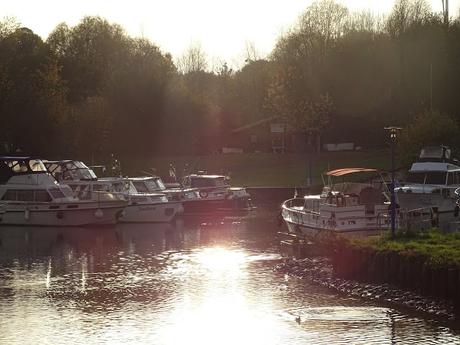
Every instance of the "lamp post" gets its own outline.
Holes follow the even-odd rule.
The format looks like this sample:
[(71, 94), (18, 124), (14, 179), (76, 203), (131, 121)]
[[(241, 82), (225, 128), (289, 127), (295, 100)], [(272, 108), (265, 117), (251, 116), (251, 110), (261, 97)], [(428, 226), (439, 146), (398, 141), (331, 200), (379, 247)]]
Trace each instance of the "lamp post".
[(391, 220), (391, 233), (393, 239), (395, 237), (396, 225), (396, 210), (395, 185), (395, 145), (397, 134), (397, 132), (402, 129), (399, 127), (385, 127), (384, 129), (388, 131), (390, 135), (391, 155), (391, 188), (390, 186), (391, 196), (390, 214)]

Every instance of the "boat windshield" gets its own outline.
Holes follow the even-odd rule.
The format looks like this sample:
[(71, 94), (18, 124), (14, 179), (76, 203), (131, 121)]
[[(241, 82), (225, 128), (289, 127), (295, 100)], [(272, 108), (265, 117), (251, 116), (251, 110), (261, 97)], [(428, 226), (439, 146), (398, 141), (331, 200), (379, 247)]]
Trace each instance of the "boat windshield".
[(409, 183), (420, 184), (427, 184), (442, 185), (446, 184), (446, 172), (438, 171), (433, 171), (431, 172), (410, 172), (408, 176), (407, 182)]
[(135, 188), (138, 193), (148, 193), (149, 191), (149, 190), (145, 184), (144, 181), (132, 181), (132, 185), (133, 184)]
[(153, 179), (147, 179), (141, 182), (147, 187), (148, 192), (153, 192), (162, 191), (166, 189), (165, 185), (163, 183), (160, 178), (155, 178)]
[(226, 187), (227, 185), (226, 180), (225, 182), (225, 177), (210, 178), (202, 177), (196, 177), (191, 179), (191, 187), (193, 188), (208, 187)]
[(41, 160), (38, 160), (32, 159), (30, 160), (14, 160), (6, 162), (6, 163), (9, 167), (14, 173), (36, 172), (47, 172), (46, 168)]

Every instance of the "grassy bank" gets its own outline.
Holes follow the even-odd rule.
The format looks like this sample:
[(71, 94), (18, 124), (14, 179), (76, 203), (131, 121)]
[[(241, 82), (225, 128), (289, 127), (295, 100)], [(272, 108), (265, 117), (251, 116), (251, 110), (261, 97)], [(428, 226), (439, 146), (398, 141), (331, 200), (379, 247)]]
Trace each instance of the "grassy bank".
[(384, 169), (389, 169), (389, 153), (384, 150), (374, 150), (372, 151), (350, 152), (340, 152), (322, 153), (318, 155), (292, 154), (276, 154), (262, 153), (197, 156), (158, 157), (149, 159), (138, 159), (129, 165), (129, 169), (124, 168), (124, 173), (132, 175), (138, 175), (155, 168), (156, 173), (163, 177), (168, 176), (168, 167), (170, 163), (174, 164), (178, 172), (182, 171), (187, 163), (193, 172), (203, 170), (209, 173), (230, 173), (233, 184), (254, 187), (263, 186), (292, 187), (306, 185), (307, 177), (311, 171), (313, 184), (322, 184), (321, 174), (330, 169), (346, 167), (372, 167)]
[(460, 233), (443, 233), (438, 230), (434, 229), (427, 232), (404, 234), (398, 234), (394, 240), (389, 237), (370, 239), (353, 240), (352, 245), (362, 249), (368, 248), (377, 252), (391, 252), (396, 253), (402, 256), (411, 257), (416, 256), (424, 259), (426, 263), (432, 266), (456, 266), (460, 267)]

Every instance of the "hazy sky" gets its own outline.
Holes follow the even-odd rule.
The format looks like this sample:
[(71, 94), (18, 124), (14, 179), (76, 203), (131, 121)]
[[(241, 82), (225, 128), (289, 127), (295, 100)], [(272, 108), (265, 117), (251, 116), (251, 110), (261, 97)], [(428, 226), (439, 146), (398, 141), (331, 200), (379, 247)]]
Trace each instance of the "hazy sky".
[[(177, 58), (190, 44), (199, 42), (210, 58), (219, 58), (234, 64), (241, 63), (246, 42), (254, 42), (256, 48), (262, 56), (270, 52), (278, 36), (295, 22), (298, 16), (312, 1), (308, 0), (181, 0), (1, 0), (0, 17), (14, 16), (24, 25), (45, 39), (58, 23), (65, 22), (75, 26), (84, 15), (99, 15), (113, 22), (121, 24), (131, 36), (145, 36), (161, 47), (163, 51), (172, 53)], [(390, 11), (394, 0), (337, 0), (353, 10), (369, 9), (377, 13), (384, 13)], [(440, 11), (442, 7), (442, 0), (429, 0), (434, 11)], [(460, 0), (450, 0), (451, 13), (457, 14)]]

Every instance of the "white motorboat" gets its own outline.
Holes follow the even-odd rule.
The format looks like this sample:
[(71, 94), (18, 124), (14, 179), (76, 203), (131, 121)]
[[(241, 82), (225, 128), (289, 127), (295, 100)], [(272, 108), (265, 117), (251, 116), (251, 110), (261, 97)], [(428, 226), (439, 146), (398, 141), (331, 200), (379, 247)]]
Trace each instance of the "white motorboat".
[(68, 185), (60, 183), (49, 173), (41, 160), (28, 157), (0, 157), (0, 224), (17, 225), (50, 226), (81, 226), (99, 224), (115, 224), (127, 204), (125, 200), (119, 200), (111, 193), (99, 193), (99, 200), (81, 200), (75, 197), (71, 189)]
[(45, 161), (45, 165), (52, 174), (63, 181), (70, 186), (76, 196), (83, 199), (97, 200), (100, 196), (99, 192), (103, 191), (111, 193), (121, 199), (129, 202), (119, 220), (121, 222), (170, 222), (178, 214), (182, 212), (183, 208), (181, 203), (177, 201), (169, 201), (164, 193), (150, 193), (137, 190), (131, 181), (127, 178), (118, 177), (104, 178), (98, 178), (95, 173), (82, 162), (69, 160), (63, 161)]
[(199, 173), (188, 175), (183, 178), (182, 185), (185, 188), (191, 188), (198, 191), (200, 198), (191, 200), (184, 204), (184, 214), (192, 215), (196, 214), (217, 215), (246, 215), (249, 211), (253, 209), (251, 202), (250, 194), (242, 187), (231, 187), (228, 177), (223, 175), (208, 175)]
[(172, 187), (166, 187), (160, 177), (156, 176), (150, 176), (146, 177), (140, 177), (128, 178), (134, 186), (138, 192), (145, 193), (164, 193), (170, 201), (181, 201), (184, 211), (182, 214), (186, 214), (185, 211), (190, 209), (189, 204), (194, 203), (201, 201), (205, 201), (205, 199), (201, 198), (198, 189), (194, 188), (184, 188), (179, 185)]
[(303, 197), (295, 197), (285, 201), (282, 205), (282, 216), (288, 228), (289, 232), (310, 237), (314, 237), (323, 235), (364, 236), (379, 234), (388, 230), (389, 224), (388, 210), (389, 208), (388, 191), (385, 183), (373, 180), (367, 183), (345, 182), (334, 184), (330, 181), (335, 177), (344, 177), (351, 174), (362, 173), (378, 174), (377, 169), (357, 168), (346, 168), (329, 171), (325, 174), (330, 182), (323, 189), (322, 193), (318, 195), (307, 195)]
[(123, 190), (122, 192), (129, 202), (129, 204), (120, 220), (122, 222), (171, 222), (175, 217), (183, 212), (183, 206), (181, 201), (169, 200), (165, 193), (151, 192), (135, 185), (131, 179), (127, 178), (120, 179), (102, 178), (100, 182), (111, 182), (116, 190)]
[(459, 208), (456, 204), (458, 197), (455, 192), (460, 186), (460, 169), (459, 162), (451, 158), (451, 150), (445, 146), (438, 146), (436, 147), (426, 147), (422, 149), (418, 160), (413, 163), (408, 173), (407, 180), (398, 186), (395, 191), (401, 215), (407, 215), (413, 222), (417, 222), (417, 217), (431, 219), (433, 222), (427, 222), (428, 226), (437, 225), (443, 225), (453, 221), (458, 220), (459, 212)]

